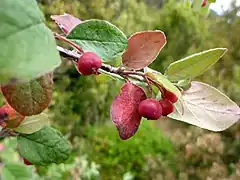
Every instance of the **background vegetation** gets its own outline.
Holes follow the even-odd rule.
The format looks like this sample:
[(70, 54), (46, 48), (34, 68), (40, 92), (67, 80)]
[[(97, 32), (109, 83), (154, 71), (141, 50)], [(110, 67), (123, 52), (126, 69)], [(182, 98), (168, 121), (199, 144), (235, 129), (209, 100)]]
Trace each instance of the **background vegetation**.
[[(147, 179), (160, 180), (164, 179), (171, 180), (177, 179), (186, 180), (235, 180), (240, 179), (240, 127), (239, 123), (228, 130), (220, 133), (215, 133), (171, 120), (164, 120), (156, 122), (145, 122), (136, 136), (128, 141), (120, 141), (116, 130), (109, 117), (109, 108), (112, 100), (119, 91), (120, 83), (102, 75), (94, 77), (80, 77), (76, 70), (68, 62), (63, 60), (62, 66), (55, 71), (55, 84), (54, 97), (48, 112), (52, 119), (52, 125), (62, 131), (72, 142), (74, 149), (72, 155), (67, 164), (53, 165), (46, 167), (35, 167), (31, 169), (34, 178), (49, 179), (126, 179)], [(168, 43), (164, 48), (155, 62), (150, 66), (162, 72), (169, 63), (194, 53), (217, 47), (225, 47), (229, 49), (228, 53), (211, 69), (198, 79), (216, 87), (228, 95), (231, 99), (240, 104), (240, 25), (239, 8), (233, 4), (232, 8), (220, 16), (213, 12), (207, 14), (197, 8), (191, 6), (183, 0), (178, 1), (170, 0), (121, 0), (38, 0), (39, 4), (46, 17), (48, 26), (57, 31), (57, 26), (48, 18), (53, 14), (69, 13), (83, 20), (95, 18), (107, 20), (115, 24), (128, 35), (138, 31), (150, 29), (160, 29), (166, 33)], [(14, 149), (14, 142), (10, 140), (3, 141), (6, 148), (0, 152), (0, 161), (20, 161)]]

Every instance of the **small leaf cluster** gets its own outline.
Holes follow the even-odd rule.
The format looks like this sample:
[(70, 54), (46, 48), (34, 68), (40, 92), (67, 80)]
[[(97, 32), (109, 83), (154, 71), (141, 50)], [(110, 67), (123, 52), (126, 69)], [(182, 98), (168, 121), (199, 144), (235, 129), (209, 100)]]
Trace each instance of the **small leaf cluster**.
[[(18, 150), (23, 160), (26, 165), (47, 165), (51, 163), (61, 163), (68, 159), (70, 154), (71, 146), (61, 133), (49, 126), (49, 120), (47, 115), (43, 112), (49, 105), (52, 99), (53, 79), (53, 75), (52, 71), (60, 64), (60, 58), (56, 49), (56, 43), (51, 31), (46, 27), (44, 18), (35, 1), (28, 0), (20, 1), (13, 1), (3, 0), (1, 3), (1, 15), (5, 17), (0, 20), (1, 25), (5, 27), (0, 33), (0, 43), (3, 48), (0, 54), (0, 81), (1, 91), (5, 99), (5, 104), (0, 109), (0, 137), (6, 137), (13, 136), (17, 138), (18, 146)], [(21, 166), (15, 165), (5, 165), (3, 175), (15, 169), (21, 169)], [(13, 17), (12, 11), (13, 7), (15, 8)], [(21, 173), (25, 174), (24, 169)], [(24, 176), (19, 174), (20, 178)], [(31, 39), (36, 36), (35, 40)]]

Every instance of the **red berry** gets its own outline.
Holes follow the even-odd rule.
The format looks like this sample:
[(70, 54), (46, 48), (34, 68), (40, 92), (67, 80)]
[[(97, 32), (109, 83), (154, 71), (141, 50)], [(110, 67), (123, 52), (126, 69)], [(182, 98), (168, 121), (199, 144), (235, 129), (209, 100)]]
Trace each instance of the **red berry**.
[(169, 115), (170, 114), (174, 111), (174, 107), (172, 102), (167, 99), (163, 99), (159, 101), (160, 104), (162, 108), (162, 115), (165, 116)]
[(209, 0), (202, 0), (202, 5), (200, 6), (205, 7), (207, 5), (208, 1)]
[(160, 118), (162, 114), (162, 110), (161, 106), (157, 100), (153, 99), (146, 99), (144, 100), (139, 104), (138, 109), (138, 113), (142, 116), (148, 119), (156, 120)]
[(91, 52), (87, 52), (85, 53), (79, 58), (77, 66), (79, 72), (84, 75), (98, 74), (98, 69), (102, 66), (102, 62), (100, 58), (101, 57), (98, 57), (95, 53)]
[(32, 163), (27, 160), (28, 159), (23, 158), (24, 164), (27, 165), (32, 165)]
[(166, 91), (164, 95), (164, 99), (167, 99), (173, 103), (177, 102), (178, 101), (178, 97), (173, 93), (169, 91)]

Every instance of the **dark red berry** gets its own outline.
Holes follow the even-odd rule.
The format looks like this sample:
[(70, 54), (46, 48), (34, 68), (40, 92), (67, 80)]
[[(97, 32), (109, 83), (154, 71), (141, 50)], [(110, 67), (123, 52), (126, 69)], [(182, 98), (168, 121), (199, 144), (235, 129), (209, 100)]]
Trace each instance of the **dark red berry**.
[(200, 6), (205, 7), (207, 5), (208, 1), (209, 0), (202, 0), (202, 5)]
[(174, 111), (174, 107), (172, 102), (167, 99), (163, 99), (159, 101), (160, 106), (161, 104), (162, 110), (162, 115), (165, 116), (169, 115), (170, 114)]
[(23, 158), (24, 164), (27, 165), (32, 165), (32, 163), (27, 160), (28, 159)]
[(98, 57), (95, 53), (91, 52), (87, 52), (85, 53), (79, 58), (77, 66), (79, 72), (82, 74), (88, 76), (86, 75), (98, 74), (98, 69), (102, 66), (102, 62), (99, 56)]
[(153, 99), (146, 99), (144, 100), (139, 104), (138, 109), (138, 113), (142, 116), (148, 119), (156, 120), (160, 118), (162, 114), (162, 110), (161, 106), (157, 100)]
[(164, 95), (164, 99), (167, 99), (173, 103), (177, 102), (178, 101), (178, 97), (173, 93), (169, 91), (166, 91)]

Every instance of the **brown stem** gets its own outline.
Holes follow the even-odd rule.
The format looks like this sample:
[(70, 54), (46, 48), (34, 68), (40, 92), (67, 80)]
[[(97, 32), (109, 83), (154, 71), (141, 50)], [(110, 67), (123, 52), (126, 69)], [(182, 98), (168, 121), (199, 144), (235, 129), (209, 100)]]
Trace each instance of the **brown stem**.
[(144, 78), (146, 82), (148, 85), (149, 92), (151, 93), (152, 99), (154, 97), (154, 93), (152, 88), (151, 83), (148, 78), (148, 77), (144, 75)]
[[(144, 81), (144, 75), (145, 76), (143, 72), (128, 71), (121, 67), (122, 68), (112, 66), (107, 64), (102, 63), (100, 70), (110, 73), (118, 75), (125, 78), (125, 80), (127, 76), (128, 77), (137, 80), (141, 82)], [(74, 62), (76, 65), (77, 60), (79, 59), (80, 55), (75, 52), (72, 51), (61, 47), (62, 46), (57, 46), (57, 50), (58, 50), (61, 56), (70, 58), (70, 60)], [(142, 76), (143, 78), (141, 78)]]
[(14, 131), (10, 129), (5, 128), (0, 131), (0, 136), (3, 137), (17, 136), (18, 134), (14, 132)]
[(63, 41), (67, 43), (78, 50), (82, 55), (84, 52), (84, 50), (79, 46), (75, 43), (70, 40), (66, 39), (65, 37), (60, 35), (61, 34), (55, 33), (54, 34), (55, 38)]
[(144, 78), (145, 74), (143, 72), (133, 71), (129, 71), (125, 70), (121, 72), (123, 73), (121, 74), (128, 75), (136, 75), (140, 76)]
[(149, 77), (148, 77), (150, 82), (152, 83), (158, 88), (162, 95), (165, 94), (166, 90), (163, 86), (159, 85), (156, 81), (153, 80)]

